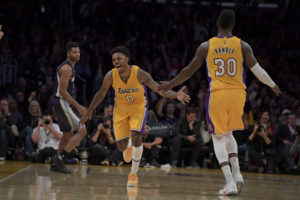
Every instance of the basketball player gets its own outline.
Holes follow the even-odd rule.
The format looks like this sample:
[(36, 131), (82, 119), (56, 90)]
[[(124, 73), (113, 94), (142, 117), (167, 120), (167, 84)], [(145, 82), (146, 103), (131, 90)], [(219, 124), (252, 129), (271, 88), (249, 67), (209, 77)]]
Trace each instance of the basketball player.
[(4, 32), (2, 30), (2, 25), (0, 25), (0, 41), (4, 35)]
[[(129, 187), (137, 187), (138, 183), (138, 178), (137, 173), (143, 151), (142, 138), (142, 134), (144, 130), (146, 120), (148, 103), (147, 104), (146, 91), (146, 86), (157, 92), (157, 87), (159, 84), (152, 79), (151, 75), (137, 66), (128, 64), (130, 56), (129, 52), (124, 46), (119, 46), (112, 49), (111, 53), (112, 57), (112, 61), (114, 68), (105, 75), (101, 88), (94, 97), (87, 111), (80, 121), (80, 124), (84, 124), (93, 111), (101, 103), (110, 87), (113, 87), (115, 94), (115, 102), (113, 114), (113, 127), (118, 148), (123, 152), (124, 161), (128, 162), (132, 161), (131, 173), (129, 173), (127, 185)], [(184, 88), (182, 88), (178, 93), (171, 91), (159, 93), (163, 96), (174, 99), (176, 98), (184, 104), (185, 102), (189, 102), (190, 97), (183, 92)], [(131, 135), (132, 140), (128, 139)]]
[[(192, 76), (197, 69), (200, 68), (204, 60), (206, 60), (209, 85), (209, 90), (207, 96), (206, 106), (207, 112), (206, 116), (209, 131), (212, 135), (215, 153), (226, 180), (225, 186), (219, 191), (219, 195), (234, 195), (240, 192), (241, 187), (244, 183), (239, 167), (238, 155), (236, 142), (232, 134), (232, 130), (244, 129), (242, 118), (244, 105), (246, 98), (245, 72), (242, 65), (244, 61), (250, 69), (259, 80), (270, 87), (277, 96), (282, 92), (266, 72), (259, 64), (253, 54), (252, 49), (249, 44), (243, 41), (239, 38), (232, 35), (232, 31), (235, 23), (235, 15), (233, 11), (229, 10), (223, 10), (218, 17), (217, 25), (218, 29), (218, 35), (203, 43), (199, 46), (193, 59), (174, 79), (169, 82), (162, 82), (158, 89), (164, 91), (168, 90), (182, 83)], [(229, 165), (229, 161), (232, 168), (232, 173)]]
[[(82, 116), (86, 112), (86, 108), (81, 105), (75, 100), (74, 96), (75, 84), (74, 86), (75, 76), (75, 72), (74, 68), (76, 63), (80, 60), (80, 50), (79, 45), (75, 42), (69, 42), (66, 47), (67, 55), (67, 59), (62, 63), (58, 66), (56, 74), (56, 85), (55, 97), (53, 103), (53, 110), (61, 131), (63, 132), (63, 136), (60, 141), (59, 148), (57, 152), (57, 155), (53, 158), (53, 162), (50, 169), (53, 171), (64, 173), (70, 173), (70, 171), (66, 168), (64, 164), (63, 157), (74, 149), (85, 136), (87, 132), (85, 126), (79, 126), (80, 115)], [(72, 134), (78, 132), (74, 135)], [(80, 114), (79, 116), (78, 111)]]

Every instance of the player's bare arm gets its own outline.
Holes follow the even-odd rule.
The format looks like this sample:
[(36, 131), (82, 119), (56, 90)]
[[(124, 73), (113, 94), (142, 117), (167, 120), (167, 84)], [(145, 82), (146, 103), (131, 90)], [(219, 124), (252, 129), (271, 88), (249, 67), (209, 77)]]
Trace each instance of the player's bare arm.
[(194, 57), (188, 65), (183, 69), (181, 71), (175, 78), (168, 82), (169, 81), (165, 81), (161, 82), (161, 84), (158, 88), (158, 90), (162, 90), (166, 91), (171, 89), (176, 86), (184, 82), (192, 76), (195, 72), (197, 70), (201, 67), (204, 59), (206, 58), (208, 50), (208, 42), (203, 42), (198, 48)]
[(62, 66), (59, 73), (60, 73), (61, 81), (59, 87), (59, 91), (62, 96), (69, 104), (74, 106), (78, 111), (82, 116), (84, 114), (86, 109), (82, 106), (74, 99), (71, 96), (67, 90), (69, 81), (71, 79), (72, 75), (72, 69), (69, 65), (66, 65)]
[(82, 117), (80, 121), (80, 124), (84, 124), (92, 113), (96, 108), (103, 100), (105, 97), (107, 92), (112, 85), (112, 71), (109, 71), (105, 76), (101, 87), (99, 90), (95, 95), (92, 101), (87, 110), (87, 111)]
[(147, 86), (148, 87), (154, 91), (167, 98), (173, 99), (177, 99), (182, 103), (184, 104), (189, 102), (190, 100), (190, 96), (185, 93), (184, 92), (185, 87), (182, 88), (177, 92), (171, 90), (165, 91), (160, 91), (157, 89), (159, 85), (156, 81), (154, 81), (150, 74), (147, 72), (141, 69), (139, 69), (138, 74), (138, 79), (141, 84), (145, 83)]
[(254, 56), (253, 51), (250, 45), (247, 43), (243, 41), (241, 41), (241, 45), (242, 49), (243, 57), (247, 66), (261, 82), (269, 86), (277, 96), (281, 94), (281, 92), (278, 86), (274, 82), (264, 69), (262, 68), (261, 67)]

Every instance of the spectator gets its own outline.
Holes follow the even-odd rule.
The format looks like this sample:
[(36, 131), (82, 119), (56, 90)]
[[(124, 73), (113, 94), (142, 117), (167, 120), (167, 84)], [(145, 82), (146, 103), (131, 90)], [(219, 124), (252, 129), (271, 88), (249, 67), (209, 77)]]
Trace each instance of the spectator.
[(300, 153), (300, 126), (296, 126), (296, 130), (297, 134), (295, 140), (290, 149), (290, 153), (294, 155), (295, 154), (299, 154), (297, 155), (298, 161), (297, 168), (300, 169), (300, 155), (299, 157)]
[(293, 167), (293, 158), (291, 153), (290, 152), (291, 145), (294, 143), (296, 135), (297, 135), (296, 128), (296, 117), (294, 113), (289, 113), (288, 116), (287, 120), (287, 124), (280, 124), (277, 128), (276, 132), (277, 140), (278, 160), (278, 164), (279, 168), (285, 170), (290, 168)]
[(243, 118), (245, 129), (243, 130), (239, 130), (233, 131), (233, 134), (236, 140), (238, 147), (238, 153), (240, 158), (241, 156), (241, 159), (239, 159), (241, 165), (243, 166), (243, 170), (248, 171), (249, 169), (249, 159), (248, 142), (248, 138), (252, 132), (253, 128), (253, 125), (252, 127), (250, 126), (248, 121), (244, 115)]
[(284, 109), (281, 113), (281, 117), (280, 115), (278, 125), (283, 124), (287, 124), (288, 119), (288, 115), (292, 112), (288, 109)]
[(162, 98), (157, 112), (159, 119), (164, 121), (167, 122), (170, 128), (173, 129), (175, 128), (175, 125), (178, 119), (175, 112), (176, 112), (176, 109), (174, 101), (169, 101), (165, 98)]
[(24, 129), (20, 132), (19, 137), (26, 145), (25, 151), (26, 153), (27, 159), (30, 160), (32, 156), (33, 149), (32, 136), (33, 130), (38, 124), (38, 118), (41, 117), (42, 114), (40, 106), (38, 101), (34, 100), (32, 100), (29, 105), (28, 110), (29, 114), (24, 117), (23, 128)]
[(250, 168), (251, 171), (265, 172), (266, 171), (272, 173), (275, 169), (275, 161), (276, 147), (275, 136), (272, 131), (270, 124), (270, 117), (269, 112), (265, 111), (259, 115), (259, 123), (255, 124), (254, 128), (252, 132), (248, 138), (249, 140), (248, 144)]
[(191, 153), (190, 154), (190, 160), (189, 165), (193, 167), (199, 167), (197, 160), (201, 152), (202, 146), (203, 146), (203, 142), (200, 131), (201, 122), (197, 120), (196, 116), (196, 112), (197, 112), (195, 108), (189, 107), (186, 112), (186, 116), (182, 118), (177, 122), (174, 133), (174, 138), (172, 139), (171, 152), (171, 165), (173, 166), (177, 166), (180, 154), (183, 148), (184, 147), (188, 147), (192, 149)]
[(36, 158), (31, 161), (35, 161), (44, 163), (47, 159), (48, 160), (55, 155), (59, 147), (59, 142), (62, 137), (62, 133), (59, 128), (58, 124), (54, 123), (53, 122), (51, 115), (48, 113), (44, 113), (42, 117), (43, 118), (38, 118), (38, 123), (36, 127), (34, 128), (32, 136), (32, 140), (33, 142), (38, 144), (38, 153)]
[(5, 98), (4, 98), (0, 100), (0, 161), (1, 161), (5, 160), (5, 156), (7, 152), (8, 145), (11, 144), (14, 148), (16, 138), (15, 138), (18, 134), (17, 126), (14, 124), (16, 124), (16, 120), (12, 113), (10, 113), (8, 104), (8, 100)]
[(113, 137), (112, 127), (112, 123), (110, 118), (104, 118), (103, 123), (99, 123), (97, 127), (98, 128), (93, 131), (93, 134), (90, 139), (91, 139), (91, 144), (88, 150), (89, 154), (89, 163), (94, 164), (111, 165), (109, 164), (116, 165), (122, 165), (123, 163), (124, 162), (120, 161), (122, 154), (122, 152), (117, 148), (116, 143)]
[(25, 95), (23, 91), (21, 90), (17, 90), (15, 93), (15, 97), (17, 102), (17, 106), (19, 109), (23, 117), (24, 116), (28, 114), (28, 109), (29, 103), (26, 99), (25, 101)]
[(146, 166), (147, 163), (149, 163), (151, 167), (152, 166), (156, 167), (160, 167), (160, 165), (158, 162), (159, 158), (159, 154), (162, 142), (163, 142), (163, 138), (161, 137), (156, 136), (152, 135), (149, 134), (149, 128), (148, 124), (146, 124), (144, 132), (143, 137), (142, 136), (144, 150), (143, 151), (142, 160), (140, 166)]

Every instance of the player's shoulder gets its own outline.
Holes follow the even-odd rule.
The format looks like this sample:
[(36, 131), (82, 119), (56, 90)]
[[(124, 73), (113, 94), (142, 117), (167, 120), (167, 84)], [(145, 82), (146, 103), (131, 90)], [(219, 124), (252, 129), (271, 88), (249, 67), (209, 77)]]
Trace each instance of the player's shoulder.
[(72, 71), (73, 69), (73, 67), (68, 63), (62, 63), (61, 67), (59, 68), (65, 71)]
[(241, 39), (241, 47), (243, 52), (251, 51), (252, 49), (250, 45), (248, 45), (250, 44), (245, 41)]

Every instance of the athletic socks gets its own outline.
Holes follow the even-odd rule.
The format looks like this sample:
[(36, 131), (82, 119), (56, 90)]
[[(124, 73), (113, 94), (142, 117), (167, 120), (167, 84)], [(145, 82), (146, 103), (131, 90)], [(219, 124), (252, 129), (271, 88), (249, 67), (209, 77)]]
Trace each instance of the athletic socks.
[(221, 167), (222, 170), (226, 180), (226, 183), (233, 182), (234, 180), (230, 169), (229, 165), (224, 165), (226, 166)]
[(130, 138), (129, 137), (128, 142), (127, 148), (128, 148), (132, 146), (132, 142)]
[(138, 170), (142, 155), (143, 151), (143, 145), (141, 145), (138, 147), (133, 146), (132, 155), (132, 161), (131, 172), (132, 174), (136, 174)]
[(232, 174), (236, 174), (240, 173), (240, 171), (239, 162), (237, 157), (232, 157), (229, 159), (232, 169)]

